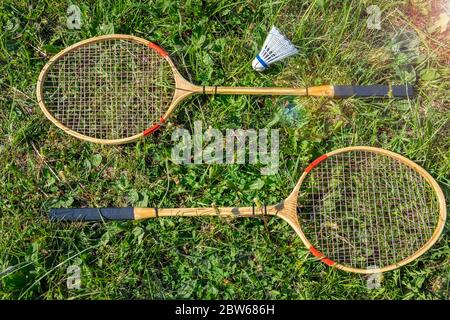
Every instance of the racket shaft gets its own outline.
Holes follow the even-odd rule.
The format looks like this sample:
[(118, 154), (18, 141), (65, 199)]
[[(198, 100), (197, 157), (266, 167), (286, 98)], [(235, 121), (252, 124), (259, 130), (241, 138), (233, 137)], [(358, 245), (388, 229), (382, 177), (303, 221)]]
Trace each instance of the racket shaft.
[(281, 95), (286, 96), (326, 96), (333, 97), (333, 87), (328, 85), (322, 86), (308, 88), (301, 88), (269, 87), (205, 87), (205, 93), (212, 94), (235, 95), (268, 95), (277, 96)]

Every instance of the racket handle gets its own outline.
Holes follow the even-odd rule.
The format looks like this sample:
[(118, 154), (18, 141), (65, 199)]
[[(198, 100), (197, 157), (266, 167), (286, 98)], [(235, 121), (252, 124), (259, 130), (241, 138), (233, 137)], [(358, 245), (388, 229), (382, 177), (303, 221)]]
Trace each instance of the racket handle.
[(58, 208), (50, 210), (50, 219), (60, 221), (92, 221), (115, 220), (135, 220), (134, 209), (130, 207), (128, 208)]
[(279, 210), (278, 206), (264, 206), (260, 208), (250, 207), (228, 207), (196, 208), (165, 208), (161, 209), (155, 208), (118, 208), (114, 207), (104, 208), (55, 208), (50, 210), (50, 219), (54, 221), (97, 221), (120, 220), (136, 220), (152, 218), (176, 216), (199, 216), (244, 217), (254, 217), (268, 215), (276, 215)]
[(345, 85), (334, 85), (334, 97), (342, 98), (355, 97), (411, 97), (414, 95), (413, 91), (413, 87), (409, 85), (395, 85), (391, 86), (385, 85), (354, 86)]

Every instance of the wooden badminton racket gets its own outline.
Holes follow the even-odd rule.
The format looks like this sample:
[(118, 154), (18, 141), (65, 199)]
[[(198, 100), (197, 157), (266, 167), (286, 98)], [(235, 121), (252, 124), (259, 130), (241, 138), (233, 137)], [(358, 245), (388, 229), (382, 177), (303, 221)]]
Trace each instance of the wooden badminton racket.
[(183, 78), (166, 52), (156, 44), (140, 38), (128, 35), (107, 35), (84, 40), (65, 49), (51, 58), (41, 71), (37, 84), (37, 99), (40, 107), (44, 113), (54, 124), (73, 136), (88, 141), (105, 144), (120, 144), (130, 142), (152, 133), (162, 125), (180, 102), (193, 94), (236, 94), (347, 97), (412, 97), (413, 91), (412, 86), (387, 86), (381, 85), (359, 86), (336, 86), (328, 85), (306, 88), (233, 87), (197, 86)]
[(437, 182), (420, 166), (400, 155), (386, 150), (370, 147), (347, 147), (326, 154), (316, 159), (306, 168), (292, 192), (285, 200), (277, 204), (260, 208), (250, 207), (200, 208), (98, 208), (52, 209), (50, 215), (51, 219), (73, 221), (130, 220), (172, 216), (190, 216), (251, 217), (265, 215), (280, 217), (292, 227), (312, 254), (328, 265), (346, 271), (365, 274), (389, 271), (409, 263), (423, 254), (436, 242), (443, 229), (446, 218), (446, 207), (444, 195)]

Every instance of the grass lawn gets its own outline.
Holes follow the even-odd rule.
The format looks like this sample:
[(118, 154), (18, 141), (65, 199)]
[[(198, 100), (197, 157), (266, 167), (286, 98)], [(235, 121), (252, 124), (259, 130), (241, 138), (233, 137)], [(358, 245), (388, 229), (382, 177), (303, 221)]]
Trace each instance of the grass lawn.
[[(350, 145), (366, 145), (380, 147), (402, 154), (425, 168), (440, 184), (448, 199), (450, 179), (450, 102), (449, 33), (438, 23), (443, 1), (375, 1), (380, 9), (381, 30), (370, 26), (378, 14), (365, 11), (374, 1), (288, 0), (141, 1), (133, 0), (65, 1), (43, 0), (3, 0), (0, 5), (0, 230), (0, 299), (120, 299), (139, 298), (162, 299), (450, 299), (450, 230), (448, 222), (439, 242), (421, 258), (400, 269), (384, 274), (379, 289), (368, 289), (366, 276), (337, 271), (315, 261), (289, 226), (280, 219), (167, 218), (155, 220), (86, 224), (64, 224), (50, 222), (47, 217), (51, 207), (110, 206), (195, 207), (208, 206), (250, 206), (255, 203), (274, 204), (287, 197), (304, 168), (316, 157), (328, 151)], [(52, 55), (67, 46), (90, 37), (111, 33), (131, 34), (156, 42), (168, 51), (182, 74), (194, 83), (203, 85), (280, 86), (308, 86), (326, 84), (391, 84), (414, 83), (417, 95), (414, 100), (383, 100), (307, 98), (265, 98), (246, 96), (196, 96), (180, 105), (165, 128), (154, 136), (124, 146), (103, 146), (76, 140), (51, 124), (40, 110), (35, 97), (35, 85), (40, 70)], [(277, 175), (260, 175), (261, 165), (178, 165), (171, 160), (172, 129), (184, 127), (192, 132), (195, 121), (201, 121), (204, 128), (212, 127), (224, 131), (229, 128), (280, 129), (280, 167)], [(300, 53), (260, 74), (252, 70), (251, 63), (272, 24), (283, 30), (299, 49)], [(66, 25), (68, 6), (73, 3), (81, 9), (81, 30), (69, 30)], [(81, 289), (67, 289), (68, 268), (75, 265), (81, 269)]]

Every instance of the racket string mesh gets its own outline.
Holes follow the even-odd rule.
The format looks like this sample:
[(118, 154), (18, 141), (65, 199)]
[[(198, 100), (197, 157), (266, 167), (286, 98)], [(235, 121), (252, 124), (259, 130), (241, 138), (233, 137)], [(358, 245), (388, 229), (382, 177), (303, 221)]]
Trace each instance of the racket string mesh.
[(361, 269), (380, 268), (397, 263), (417, 252), (431, 237), (438, 223), (436, 214), (438, 203), (434, 191), (427, 181), (417, 172), (394, 158), (368, 151), (352, 151), (331, 156), (322, 162), (307, 175), (300, 191), (298, 203), (299, 220), (306, 236), (310, 240), (311, 244), (329, 258), (345, 266)]
[(141, 43), (123, 39), (103, 39), (77, 48), (58, 59), (49, 70), (44, 81), (43, 91), (45, 104), (49, 112), (64, 126), (83, 135), (100, 139), (119, 139), (133, 136), (158, 123), (168, 108), (173, 98), (175, 82), (170, 64), (154, 50)]

